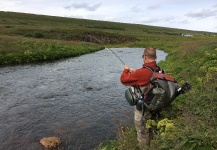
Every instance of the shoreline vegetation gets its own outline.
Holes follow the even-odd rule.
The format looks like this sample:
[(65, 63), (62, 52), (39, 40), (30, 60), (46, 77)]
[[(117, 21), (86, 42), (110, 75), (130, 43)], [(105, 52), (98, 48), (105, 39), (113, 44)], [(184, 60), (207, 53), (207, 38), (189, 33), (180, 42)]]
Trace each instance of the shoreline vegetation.
[[(11, 65), (62, 59), (76, 56), (101, 50), (106, 47), (87, 35), (90, 35), (96, 38), (109, 47), (143, 47), (152, 46), (160, 49), (168, 53), (166, 60), (159, 63), (159, 65), (178, 81), (180, 85), (187, 80), (192, 84), (192, 89), (187, 93), (178, 97), (172, 104), (171, 107), (167, 108), (161, 112), (161, 116), (156, 120), (152, 120), (152, 125), (156, 126), (157, 132), (150, 144), (150, 150), (184, 149), (211, 150), (217, 149), (217, 124), (216, 120), (217, 112), (217, 100), (216, 96), (217, 90), (217, 33), (213, 33), (200, 31), (195, 31), (131, 24), (68, 18), (45, 16), (19, 13), (5, 12), (0, 12), (0, 26), (2, 30), (0, 32), (0, 67)], [(132, 124), (132, 127), (125, 127), (123, 131), (121, 126), (117, 133), (117, 140), (103, 141), (97, 149), (110, 150), (138, 149), (135, 128)], [(184, 34), (191, 34), (191, 37), (181, 36)]]

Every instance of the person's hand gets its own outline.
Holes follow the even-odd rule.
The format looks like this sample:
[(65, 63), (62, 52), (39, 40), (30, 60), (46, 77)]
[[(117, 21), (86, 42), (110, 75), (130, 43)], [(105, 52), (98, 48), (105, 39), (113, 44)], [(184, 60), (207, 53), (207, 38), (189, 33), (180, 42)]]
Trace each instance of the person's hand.
[(124, 70), (129, 70), (131, 68), (129, 66), (125, 65), (124, 66)]
[(135, 71), (135, 69), (131, 68), (129, 68), (129, 71), (130, 73)]
[(130, 66), (124, 65), (124, 70), (128, 70), (130, 73), (135, 71), (135, 69), (128, 67)]

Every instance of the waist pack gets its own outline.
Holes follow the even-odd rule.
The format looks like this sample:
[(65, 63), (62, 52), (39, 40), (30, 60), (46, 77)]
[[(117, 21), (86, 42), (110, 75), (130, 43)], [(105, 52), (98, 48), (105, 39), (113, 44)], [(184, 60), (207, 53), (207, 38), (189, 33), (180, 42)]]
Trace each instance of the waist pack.
[(137, 105), (139, 99), (143, 99), (145, 107), (151, 111), (156, 111), (161, 109), (170, 105), (175, 98), (177, 94), (178, 90), (178, 85), (175, 79), (167, 74), (156, 72), (150, 68), (145, 66), (145, 68), (150, 69), (148, 70), (152, 71), (152, 76), (148, 85), (144, 87), (134, 86), (133, 86), (129, 88), (125, 91), (125, 97), (130, 105), (133, 106), (133, 105)]
[(129, 104), (132, 106), (136, 105), (139, 99), (142, 98), (145, 92), (146, 91), (148, 90), (148, 86), (140, 87), (142, 86), (132, 86), (126, 90), (125, 93), (125, 97)]

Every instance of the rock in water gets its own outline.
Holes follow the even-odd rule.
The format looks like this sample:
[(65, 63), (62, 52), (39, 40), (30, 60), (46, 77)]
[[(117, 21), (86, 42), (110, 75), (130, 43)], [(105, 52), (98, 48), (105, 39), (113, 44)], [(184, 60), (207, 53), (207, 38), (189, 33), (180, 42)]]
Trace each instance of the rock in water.
[(93, 90), (93, 87), (87, 86), (83, 87), (87, 90)]
[(60, 138), (54, 137), (48, 137), (41, 139), (40, 142), (45, 148), (54, 148), (60, 145), (61, 143), (61, 142)]

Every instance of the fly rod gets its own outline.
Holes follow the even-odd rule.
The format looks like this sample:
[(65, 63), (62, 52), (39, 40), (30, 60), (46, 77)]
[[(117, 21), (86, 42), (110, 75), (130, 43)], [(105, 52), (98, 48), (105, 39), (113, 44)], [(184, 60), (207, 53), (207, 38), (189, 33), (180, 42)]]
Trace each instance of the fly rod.
[(122, 63), (125, 65), (125, 64), (121, 58), (111, 49), (107, 47), (104, 43), (95, 37), (94, 37), (90, 35), (88, 35), (89, 37), (94, 39), (100, 43), (106, 48), (110, 50), (121, 62)]

